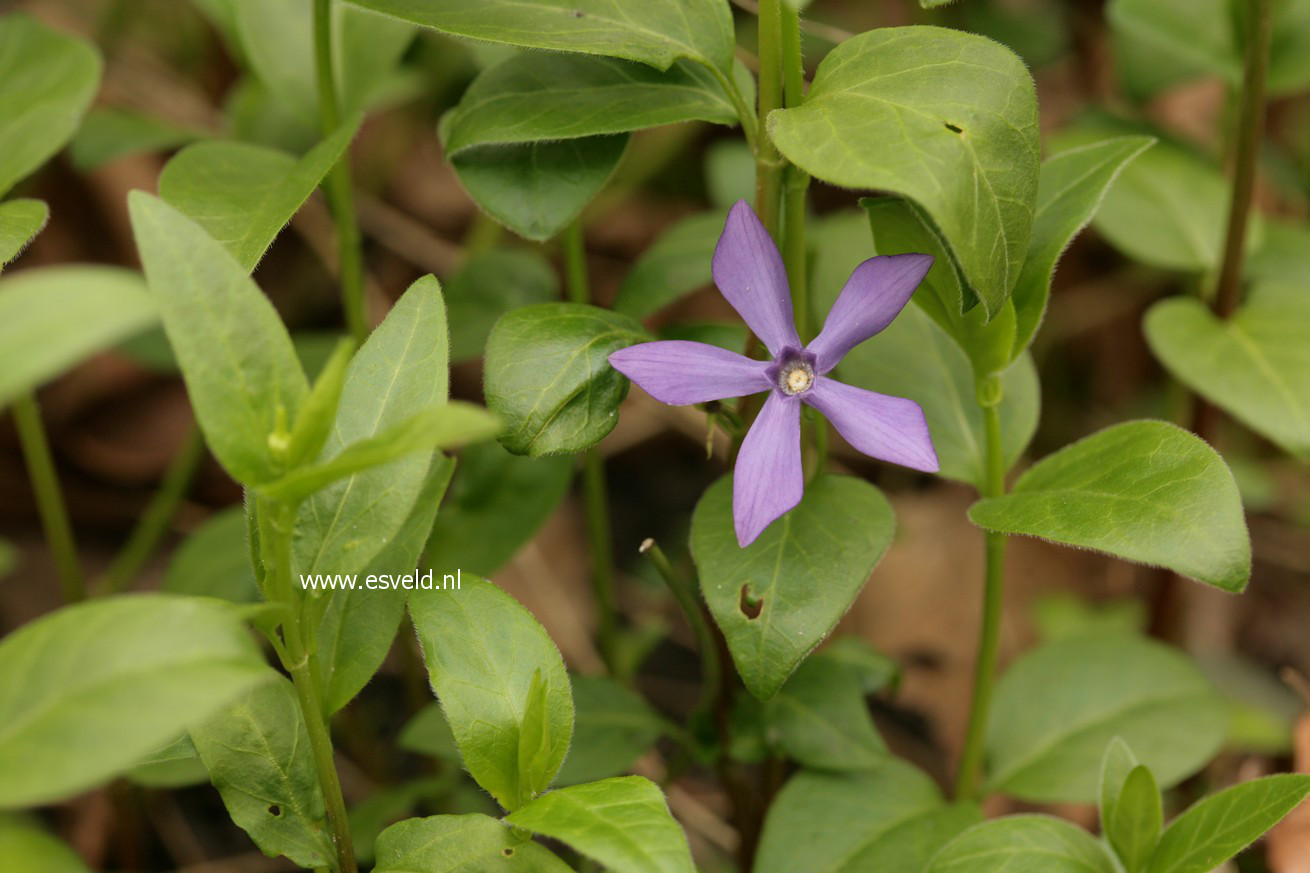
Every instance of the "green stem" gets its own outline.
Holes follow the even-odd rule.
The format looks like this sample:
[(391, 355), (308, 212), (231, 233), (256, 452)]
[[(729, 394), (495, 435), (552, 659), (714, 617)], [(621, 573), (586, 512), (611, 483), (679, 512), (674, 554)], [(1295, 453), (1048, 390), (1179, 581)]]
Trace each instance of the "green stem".
[[(582, 473), (586, 520), (591, 560), (592, 577), (597, 613), (597, 643), (603, 660), (612, 673), (615, 666), (614, 653), (617, 629), (613, 569), (612, 542), (603, 458), (595, 446), (584, 452)], [(585, 304), (591, 299), (585, 255), (585, 244), (581, 222), (577, 218), (566, 230), (563, 236), (566, 282), (569, 299), (574, 303)]]
[[(340, 158), (327, 177), (325, 191), (337, 233), (341, 288), (345, 318), (351, 334), (360, 346), (366, 340), (369, 330), (364, 301), (364, 281), (361, 237), (356, 219), (351, 172), (348, 152)], [(341, 126), (341, 109), (337, 90), (333, 55), (332, 0), (314, 0), (313, 16), (317, 86), (322, 132), (326, 137)]]
[(301, 592), (295, 590), (291, 574), (291, 539), (296, 513), (294, 504), (269, 502), (260, 507), (261, 537), (265, 566), (271, 578), (268, 590), (288, 606), (288, 614), (282, 625), (284, 644), (284, 664), (293, 682), (310, 743), (338, 862), (337, 873), (357, 873), (358, 869), (353, 849), (345, 803), (335, 762), (331, 738), (325, 718), (317, 660), (306, 644)]
[(1272, 24), (1272, 0), (1249, 0), (1250, 23), (1246, 48), (1245, 70), (1240, 101), (1236, 151), (1233, 170), (1232, 191), (1223, 259), (1221, 265), (1214, 306), (1219, 317), (1226, 319), (1232, 315), (1240, 301), (1242, 269), (1265, 113), (1265, 92)]
[(14, 400), (12, 409), (20, 443), (48, 544), (53, 556), (59, 581), (65, 602), (81, 601), (86, 595), (85, 582), (79, 562), (71, 525), (56, 473), (48, 440), (34, 395), (24, 394)]
[(722, 680), (721, 668), (716, 643), (692, 584), (676, 570), (655, 540), (648, 538), (641, 544), (640, 551), (648, 556), (666, 583), (686, 617), (696, 639), (700, 655), (702, 678), (700, 700), (697, 710), (708, 714), (719, 691)]
[(759, 74), (758, 83), (758, 115), (755, 152), (756, 158), (756, 211), (762, 223), (777, 240), (780, 232), (779, 222), (781, 206), (783, 160), (767, 131), (767, 120), (769, 113), (783, 106), (783, 47), (781, 7), (785, 5), (784, 0), (761, 0), (758, 13)]
[(105, 572), (97, 587), (98, 593), (109, 594), (125, 590), (139, 573), (167, 530), (204, 456), (204, 440), (198, 428), (193, 425), (180, 449), (169, 465), (159, 489), (150, 501), (126, 543)]
[[(1006, 535), (988, 531), (984, 535), (985, 559), (983, 609), (980, 639), (976, 664), (973, 697), (967, 733), (958, 768), (955, 790), (956, 800), (973, 800), (976, 795), (983, 757), (983, 744), (995, 684), (1004, 593), (1004, 557)], [(998, 390), (982, 406), (985, 425), (986, 451), (986, 474), (983, 491), (983, 497), (1002, 496), (1005, 491), (1005, 466), (1001, 436), (1001, 423)], [(995, 381), (992, 387), (999, 389), (999, 381)]]

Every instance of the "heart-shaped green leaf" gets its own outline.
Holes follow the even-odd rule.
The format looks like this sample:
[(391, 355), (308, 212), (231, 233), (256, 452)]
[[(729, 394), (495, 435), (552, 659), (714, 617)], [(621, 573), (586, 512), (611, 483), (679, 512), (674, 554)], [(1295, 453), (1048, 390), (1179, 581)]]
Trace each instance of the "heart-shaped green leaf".
[(1009, 668), (998, 684), (987, 735), (988, 788), (1031, 801), (1087, 803), (1097, 800), (1103, 751), (1113, 738), (1120, 737), (1168, 789), (1209, 762), (1224, 740), (1228, 719), (1226, 706), (1209, 681), (1186, 656), (1157, 642), (1127, 634), (1113, 633), (1095, 636), (1086, 634), (1048, 643), (1024, 655)]
[(1230, 320), (1220, 320), (1203, 303), (1191, 298), (1174, 298), (1157, 303), (1147, 314), (1145, 332), (1153, 352), (1179, 381), (1294, 455), (1310, 457), (1310, 342), (1310, 297), (1302, 287), (1273, 283), (1257, 286)]
[(478, 814), (444, 815), (404, 820), (389, 827), (378, 836), (375, 849), (377, 863), (375, 873), (476, 873), (493, 870), (509, 873), (571, 873), (572, 869), (547, 849), (492, 817)]
[(1010, 494), (981, 501), (970, 509), (970, 519), (983, 528), (1004, 533), (1028, 535), (1103, 552), (1124, 559), (1166, 568), (1230, 592), (1241, 592), (1250, 578), (1251, 546), (1236, 482), (1220, 456), (1204, 441), (1174, 425), (1157, 421), (1136, 421), (1107, 428), (1046, 457), (1018, 478)]
[(685, 834), (670, 814), (663, 794), (655, 784), (640, 776), (628, 776), (577, 785), (549, 792), (506, 817), (507, 824), (562, 841), (616, 873), (695, 873)]
[(1105, 848), (1087, 832), (1064, 820), (1038, 815), (1022, 815), (996, 819), (972, 827), (946, 845), (934, 857), (924, 873), (1117, 873), (1115, 862)]
[(34, 806), (77, 794), (124, 771), (268, 675), (268, 666), (234, 610), (217, 600), (152, 594), (105, 598), (61, 609), (17, 630), (0, 643), (0, 724), (0, 808)]
[(27, 14), (7, 14), (0, 17), (0, 196), (39, 167), (64, 145), (73, 134), (97, 90), (102, 66), (98, 52), (84, 41), (48, 27)]
[(936, 785), (925, 774), (898, 758), (887, 758), (879, 768), (869, 773), (829, 774), (803, 770), (789, 780), (768, 810), (758, 856), (758, 873), (792, 873), (801, 869), (815, 873), (861, 873), (872, 870), (922, 871), (938, 848), (981, 819), (980, 810), (972, 804), (946, 805)]
[(16, 258), (33, 238), (44, 228), (49, 216), (49, 208), (43, 201), (32, 199), (14, 199), (0, 204), (0, 269)]
[(804, 104), (769, 116), (771, 133), (783, 155), (815, 177), (847, 188), (887, 190), (911, 199), (923, 209), (944, 238), (958, 270), (990, 316), (1000, 311), (1019, 277), (1031, 235), (1039, 169), (1039, 152), (1034, 85), (1022, 61), (1005, 47), (979, 36), (935, 27), (880, 28), (845, 41), (823, 59)]
[[(557, 648), (529, 612), (493, 584), (469, 574), (457, 591), (414, 591), (409, 599), (409, 610), (423, 650), (432, 684), (449, 722), (468, 772), (507, 809), (516, 810), (548, 786), (566, 755), (574, 723), (569, 680)], [(549, 742), (544, 764), (530, 781), (520, 771), (520, 747), (524, 743), (529, 700), (534, 682), (540, 683), (541, 716)]]
[(610, 432), (617, 423), (617, 409), (628, 392), (629, 381), (608, 364), (608, 354), (649, 338), (642, 326), (630, 317), (591, 306), (568, 303), (553, 303), (518, 308), (497, 321), (488, 341), (485, 364), (485, 393), (489, 409), (507, 424), (500, 442), (513, 453), (537, 456), (562, 452), (577, 452), (592, 446)]
[(773, 696), (806, 656), (825, 638), (851, 605), (891, 541), (896, 522), (890, 506), (879, 490), (861, 479), (827, 474), (810, 483), (800, 504), (772, 524), (744, 550), (738, 545), (733, 525), (731, 477), (723, 477), (707, 489), (697, 505), (692, 521), (691, 544), (705, 601), (725, 637), (739, 674), (752, 694), (763, 700)]

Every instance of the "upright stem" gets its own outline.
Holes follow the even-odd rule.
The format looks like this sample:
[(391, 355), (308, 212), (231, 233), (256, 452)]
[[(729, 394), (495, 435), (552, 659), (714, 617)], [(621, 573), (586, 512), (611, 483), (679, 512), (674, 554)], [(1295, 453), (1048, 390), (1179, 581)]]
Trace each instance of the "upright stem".
[(641, 544), (640, 551), (648, 556), (668, 586), (686, 617), (696, 639), (700, 655), (702, 672), (701, 694), (698, 710), (708, 712), (712, 706), (722, 681), (721, 666), (718, 655), (717, 645), (692, 583), (676, 570), (656, 542), (649, 538)]
[[(617, 629), (613, 569), (612, 543), (603, 457), (595, 446), (585, 451), (582, 472), (586, 520), (591, 558), (591, 569), (597, 613), (597, 641), (601, 656), (611, 671), (615, 668), (614, 649)], [(580, 219), (576, 219), (563, 234), (566, 282), (569, 298), (573, 303), (586, 304), (590, 299), (589, 281), (585, 257), (585, 243)]]
[[(364, 303), (364, 282), (361, 238), (356, 219), (348, 152), (341, 157), (327, 177), (325, 191), (337, 233), (343, 307), (348, 328), (358, 345), (366, 340), (369, 329)], [(341, 111), (334, 67), (332, 21), (332, 0), (314, 0), (313, 14), (316, 69), (320, 116), (324, 136), (329, 135), (341, 126)]]
[[(980, 639), (976, 663), (973, 697), (967, 733), (957, 772), (955, 795), (958, 800), (969, 800), (975, 797), (981, 770), (985, 732), (995, 685), (1004, 592), (1004, 556), (1006, 535), (988, 531), (984, 534), (985, 558), (983, 607)], [(1001, 496), (1005, 491), (1005, 466), (1001, 436), (1001, 423), (999, 409), (999, 395), (987, 399), (997, 401), (983, 405), (985, 428), (986, 468), (983, 497)]]
[(1265, 92), (1272, 24), (1272, 0), (1249, 0), (1250, 18), (1238, 122), (1237, 141), (1232, 180), (1232, 192), (1224, 251), (1214, 303), (1215, 312), (1222, 318), (1228, 319), (1236, 309), (1240, 299), (1241, 279), (1247, 233), (1265, 114)]
[(115, 593), (126, 589), (138, 574), (166, 531), (204, 455), (204, 441), (198, 427), (193, 424), (186, 439), (167, 469), (160, 487), (149, 503), (125, 544), (106, 571), (99, 584), (98, 593)]
[(54, 559), (59, 582), (65, 602), (75, 602), (85, 598), (85, 584), (68, 515), (53, 462), (48, 440), (35, 399), (32, 394), (24, 394), (14, 400), (12, 409), (19, 438), (46, 538)]
[(331, 738), (325, 718), (317, 660), (307, 647), (300, 593), (294, 589), (291, 574), (291, 536), (296, 514), (294, 504), (280, 503), (265, 503), (261, 508), (261, 541), (264, 552), (264, 563), (271, 576), (269, 591), (288, 605), (288, 614), (282, 625), (284, 644), (284, 664), (293, 682), (306, 728), (337, 856), (339, 873), (357, 873), (358, 869), (353, 849), (345, 803), (335, 762)]
[(782, 187), (783, 159), (768, 134), (767, 119), (769, 113), (783, 106), (783, 57), (782, 10), (786, 0), (761, 0), (758, 13), (759, 76), (758, 81), (758, 128), (756, 136), (756, 212), (764, 225), (777, 241), (779, 237), (780, 202)]

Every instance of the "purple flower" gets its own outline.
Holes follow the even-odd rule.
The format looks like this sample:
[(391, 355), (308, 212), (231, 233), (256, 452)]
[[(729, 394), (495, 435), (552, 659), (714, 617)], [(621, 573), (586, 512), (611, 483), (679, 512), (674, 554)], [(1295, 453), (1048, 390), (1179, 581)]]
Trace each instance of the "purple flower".
[(805, 403), (820, 411), (852, 446), (871, 457), (934, 473), (939, 466), (922, 410), (915, 402), (846, 385), (826, 376), (850, 349), (883, 330), (898, 315), (934, 261), (930, 255), (910, 254), (872, 257), (859, 265), (845, 284), (819, 335), (804, 348), (797, 334), (784, 266), (773, 240), (749, 206), (741, 200), (731, 209), (713, 258), (712, 271), (716, 286), (770, 351), (772, 361), (757, 361), (724, 349), (691, 341), (659, 341), (636, 345), (610, 354), (610, 363), (661, 402), (674, 405), (693, 404), (769, 391), (769, 396), (743, 442), (735, 465), (733, 504), (736, 535), (740, 546), (750, 545), (769, 524), (794, 507), (802, 499), (804, 479), (800, 446), (800, 404)]

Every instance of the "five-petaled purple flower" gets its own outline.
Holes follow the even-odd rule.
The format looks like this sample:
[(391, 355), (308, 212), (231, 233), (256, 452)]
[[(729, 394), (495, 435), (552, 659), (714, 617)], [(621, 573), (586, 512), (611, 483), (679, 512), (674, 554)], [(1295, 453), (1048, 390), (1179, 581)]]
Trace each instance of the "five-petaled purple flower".
[(695, 404), (767, 391), (771, 392), (743, 442), (735, 465), (733, 505), (736, 536), (742, 548), (754, 541), (767, 526), (802, 500), (804, 479), (800, 446), (801, 402), (819, 410), (851, 445), (868, 456), (933, 473), (939, 466), (922, 410), (915, 402), (845, 385), (826, 376), (850, 349), (885, 329), (902, 309), (933, 263), (930, 255), (908, 254), (872, 257), (855, 268), (828, 315), (820, 334), (803, 348), (796, 330), (784, 264), (771, 237), (748, 205), (741, 200), (731, 209), (713, 257), (712, 274), (717, 287), (769, 350), (772, 361), (759, 361), (710, 345), (687, 341), (658, 341), (636, 345), (610, 354), (610, 363), (661, 402), (673, 405)]

